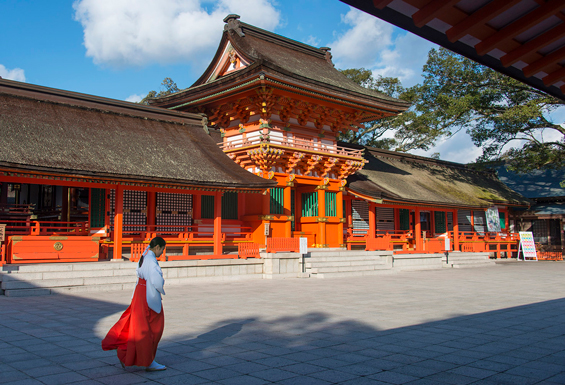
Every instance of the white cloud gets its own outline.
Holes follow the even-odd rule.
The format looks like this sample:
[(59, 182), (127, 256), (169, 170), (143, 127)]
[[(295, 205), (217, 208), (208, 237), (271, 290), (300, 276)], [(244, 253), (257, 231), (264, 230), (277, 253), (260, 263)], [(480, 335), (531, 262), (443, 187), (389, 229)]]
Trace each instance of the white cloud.
[(5, 66), (0, 64), (0, 76), (4, 79), (14, 80), (16, 81), (25, 82), (26, 80), (24, 72), (24, 70), (19, 68), (15, 68), (11, 70), (7, 69)]
[(411, 33), (407, 33), (402, 35), (397, 36), (390, 48), (383, 50), (372, 69), (374, 75), (379, 75), (389, 77), (398, 77), (406, 88), (421, 82), (421, 76), (423, 67), (427, 60), (428, 54), (431, 48), (438, 46)]
[(370, 68), (376, 63), (379, 52), (383, 50), (391, 44), (393, 28), (390, 24), (356, 9), (352, 8), (347, 14), (342, 16), (342, 22), (352, 27), (342, 34), (333, 42), (330, 45), (335, 64), (339, 68), (359, 68), (361, 67)]
[(238, 13), (243, 21), (272, 31), (279, 24), (280, 13), (275, 7), (272, 0), (215, 0), (211, 11), (202, 4), (210, 5), (209, 0), (77, 0), (73, 5), (76, 20), (82, 24), (84, 33), (84, 44), (87, 56), (92, 57), (95, 63), (117, 67), (140, 66), (152, 63), (172, 63), (184, 60), (201, 62), (200, 57), (203, 52), (213, 51), (217, 47), (224, 24), (222, 20), (227, 14)]
[(145, 96), (146, 95), (131, 94), (133, 95), (128, 96), (125, 100), (129, 102), (137, 103), (141, 101)]
[(304, 42), (307, 44), (316, 47), (320, 47), (320, 39), (314, 36), (310, 35), (306, 41)]
[(342, 22), (348, 25), (349, 29), (338, 37), (331, 45), (333, 58), (338, 68), (365, 68), (373, 71), (374, 76), (398, 77), (404, 86), (409, 87), (414, 85), (421, 81), (420, 75), (427, 58), (427, 53), (435, 45), (411, 33), (401, 32), (394, 38), (395, 27), (386, 22), (358, 10), (351, 8), (347, 14), (342, 16)]

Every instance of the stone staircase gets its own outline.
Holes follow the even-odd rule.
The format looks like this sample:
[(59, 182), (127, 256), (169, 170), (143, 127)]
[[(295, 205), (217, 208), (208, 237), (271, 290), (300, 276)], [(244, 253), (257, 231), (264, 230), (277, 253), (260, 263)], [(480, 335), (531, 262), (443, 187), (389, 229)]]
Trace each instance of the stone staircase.
[(388, 274), (393, 273), (392, 266), (392, 251), (348, 251), (341, 249), (325, 249), (319, 251), (311, 250), (304, 259), (305, 268), (305, 272), (314, 278), (325, 278), (355, 276), (364, 276)]
[(447, 262), (445, 256), (443, 257), (444, 267), (451, 268), (462, 268), (481, 267), (496, 266), (495, 260), (490, 260), (489, 253), (465, 252), (450, 252), (447, 258)]
[[(51, 263), (8, 265), (0, 266), (0, 295), (13, 296), (33, 296), (55, 294), (70, 294), (82, 292), (122, 290), (133, 290), (136, 280), (136, 275), (135, 271), (137, 264), (128, 261), (106, 262), (100, 262)], [(179, 285), (187, 282), (250, 279), (263, 279), (263, 259), (244, 259), (188, 260), (159, 262), (167, 285)]]

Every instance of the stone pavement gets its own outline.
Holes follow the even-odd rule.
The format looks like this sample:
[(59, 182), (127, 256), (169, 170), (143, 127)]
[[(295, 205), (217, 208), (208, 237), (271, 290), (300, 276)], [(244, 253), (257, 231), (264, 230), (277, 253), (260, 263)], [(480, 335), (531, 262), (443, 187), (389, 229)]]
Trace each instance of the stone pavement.
[(100, 340), (130, 302), (131, 291), (107, 292), (20, 298), (0, 297), (0, 384), (241, 384), (248, 385), (272, 383), (285, 384), (565, 384), (565, 262), (504, 262), (493, 267), (409, 272), (383, 276), (322, 279), (263, 280), (196, 283), (168, 287), (164, 303), (166, 327), (156, 360), (168, 366), (165, 372), (148, 373), (139, 368), (122, 369), (114, 352), (102, 352)]

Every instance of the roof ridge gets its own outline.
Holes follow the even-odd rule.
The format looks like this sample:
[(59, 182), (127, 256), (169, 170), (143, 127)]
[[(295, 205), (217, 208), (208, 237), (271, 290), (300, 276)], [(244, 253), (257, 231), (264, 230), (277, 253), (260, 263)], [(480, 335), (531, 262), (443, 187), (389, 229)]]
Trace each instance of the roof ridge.
[(59, 89), (21, 82), (4, 79), (0, 79), (0, 94), (4, 94), (9, 96), (37, 100), (47, 103), (66, 105), (71, 107), (91, 109), (96, 110), (145, 119), (150, 119), (158, 121), (165, 121), (182, 124), (196, 124), (196, 120), (202, 121), (203, 117), (202, 114), (198, 114), (171, 110), (125, 101)]
[(273, 40), (284, 45), (294, 48), (298, 48), (302, 51), (309, 54), (319, 56), (322, 58), (326, 58), (328, 56), (330, 48), (326, 47), (318, 48), (286, 37), (249, 24), (239, 21), (240, 16), (235, 14), (231, 14), (224, 18), (225, 25), (223, 30), (234, 30), (239, 36), (244, 37), (246, 32), (250, 32), (253, 34), (262, 36), (268, 40)]

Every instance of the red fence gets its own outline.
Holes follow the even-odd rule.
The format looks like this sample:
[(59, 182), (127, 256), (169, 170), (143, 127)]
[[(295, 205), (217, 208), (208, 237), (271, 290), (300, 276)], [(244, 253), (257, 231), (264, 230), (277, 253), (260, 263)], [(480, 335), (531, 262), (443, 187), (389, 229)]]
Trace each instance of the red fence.
[(273, 237), (271, 238), (267, 238), (267, 253), (286, 252), (300, 252), (300, 238), (285, 238)]
[(240, 243), (238, 246), (238, 254), (239, 258), (243, 259), (252, 258), (260, 258), (259, 245), (260, 244), (252, 243)]

